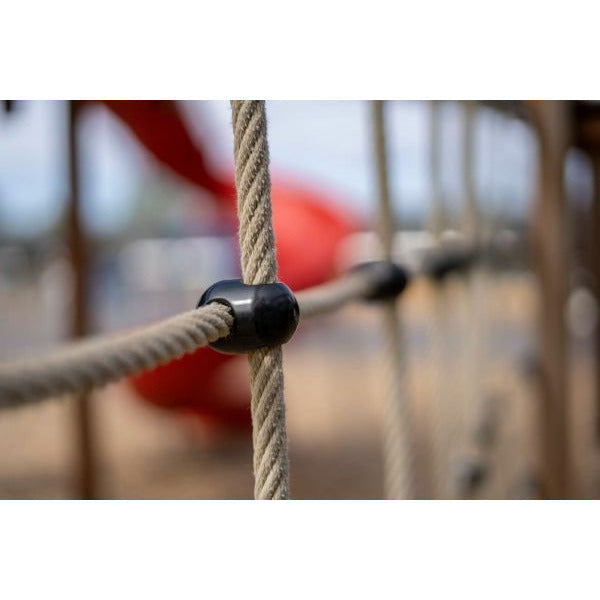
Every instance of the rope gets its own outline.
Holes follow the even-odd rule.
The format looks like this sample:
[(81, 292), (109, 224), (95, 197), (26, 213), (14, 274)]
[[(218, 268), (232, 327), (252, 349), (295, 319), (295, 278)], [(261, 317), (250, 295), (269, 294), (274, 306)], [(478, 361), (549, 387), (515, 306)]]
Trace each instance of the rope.
[[(432, 434), (434, 461), (433, 480), (437, 498), (465, 497), (471, 494), (471, 467), (482, 467), (479, 449), (474, 446), (468, 420), (474, 413), (481, 392), (479, 328), (481, 324), (480, 306), (476, 299), (482, 300), (480, 280), (470, 271), (467, 285), (462, 286), (461, 292), (467, 293), (466, 308), (459, 317), (468, 322), (467, 342), (461, 346), (462, 363), (458, 368), (459, 378), (454, 377), (449, 367), (454, 358), (449, 341), (451, 334), (448, 318), (449, 291), (445, 285), (435, 292), (435, 323), (433, 332), (436, 356)], [(463, 150), (463, 178), (465, 187), (462, 214), (462, 226), (465, 242), (472, 247), (477, 247), (480, 241), (478, 209), (474, 183), (473, 162), (473, 135), (475, 104), (468, 102), (465, 107)], [(442, 235), (443, 209), (438, 149), (439, 143), (439, 104), (435, 101), (431, 105), (431, 128), (432, 226), (433, 233), (438, 239)], [(465, 306), (462, 301), (454, 306)], [(456, 463), (457, 459), (463, 460), (462, 464)]]
[[(231, 101), (234, 138), (235, 175), (238, 207), (242, 273), (244, 282), (251, 285), (277, 282), (277, 268), (271, 210), (268, 143), (266, 114), (264, 101)], [(249, 353), (251, 391), (252, 393), (251, 408), (253, 427), (254, 465), (255, 484), (254, 493), (256, 499), (287, 499), (289, 495), (289, 471), (281, 346), (261, 349)]]
[[(385, 392), (383, 444), (384, 472), (384, 487), (385, 497), (389, 499), (406, 499), (414, 497), (414, 451), (411, 436), (413, 430), (411, 426), (412, 418), (406, 390), (403, 333), (395, 299), (385, 302), (382, 309), (385, 340)], [(379, 201), (377, 228), (385, 260), (392, 260), (395, 221), (390, 199), (388, 178), (385, 134), (384, 105), (383, 101), (372, 101), (373, 127)]]
[[(450, 397), (448, 384), (451, 379), (450, 363), (452, 356), (448, 345), (449, 333), (448, 309), (447, 305), (449, 297), (445, 281), (435, 286), (433, 291), (434, 301), (433, 325), (430, 332), (433, 349), (433, 371), (431, 417), (432, 469), (432, 486), (433, 497), (441, 499), (448, 497), (447, 489), (450, 463), (448, 455), (447, 432), (447, 425), (452, 416), (449, 405)], [(443, 233), (446, 219), (441, 176), (441, 168), (439, 151), (441, 134), (440, 125), (440, 101), (431, 101), (430, 106), (430, 137), (429, 150), (431, 182), (431, 212), (429, 228), (435, 241), (439, 243)]]
[(361, 273), (351, 273), (338, 279), (326, 283), (297, 293), (296, 298), (299, 305), (301, 319), (323, 315), (338, 310), (350, 302), (364, 298), (371, 289), (371, 283), (366, 275)]
[[(527, 453), (523, 454), (523, 444), (514, 444), (510, 436), (510, 429), (507, 424), (518, 423), (531, 424), (527, 403), (521, 402), (518, 378), (514, 368), (510, 368), (499, 382), (492, 380), (494, 385), (493, 394), (488, 389), (480, 413), (476, 431), (478, 444), (488, 461), (492, 481), (488, 483), (488, 489), (496, 490), (496, 497), (503, 498), (519, 497), (520, 490), (515, 490), (512, 485), (512, 479), (527, 481), (527, 474), (533, 470), (530, 466), (523, 469), (523, 462), (528, 463)], [(489, 147), (491, 168), (489, 173), (488, 190), (489, 202), (492, 214), (486, 220), (486, 234), (493, 239), (502, 231), (506, 216), (505, 207), (498, 192), (498, 175), (506, 165), (502, 164), (502, 142), (504, 138), (501, 134), (509, 123), (508, 117), (501, 113), (497, 112), (492, 123), (492, 133)], [(505, 285), (506, 274), (501, 274), (493, 280), (488, 275), (487, 280), (488, 291), (487, 326), (486, 337), (490, 336), (494, 329), (502, 330), (510, 326), (510, 319), (504, 310), (508, 297)], [(493, 375), (492, 370), (488, 367), (488, 377)], [(491, 350), (488, 346), (488, 361)]]
[[(233, 324), (233, 317), (224, 305), (214, 303), (145, 328), (119, 335), (100, 336), (71, 344), (47, 358), (24, 360), (0, 365), (0, 408), (30, 403), (68, 393), (82, 393), (170, 361), (229, 334)], [(326, 283), (296, 293), (302, 320), (336, 311), (352, 301), (368, 299), (378, 283), (377, 275), (367, 270), (358, 270)], [(429, 264), (446, 255), (449, 249), (441, 246), (430, 250), (422, 256), (406, 254), (404, 268), (411, 277), (429, 276)]]
[(96, 338), (74, 344), (46, 359), (30, 360), (5, 364), (0, 367), (0, 408), (15, 407), (70, 393), (83, 392), (168, 362), (229, 334), (234, 319), (226, 306), (218, 304), (212, 304), (176, 316), (146, 328), (117, 336), (113, 335)]
[[(461, 460), (485, 468), (485, 455), (475, 442), (476, 416), (481, 409), (484, 401), (483, 388), (486, 371), (486, 349), (482, 341), (487, 329), (485, 310), (487, 298), (487, 278), (483, 270), (476, 265), (467, 275), (462, 287), (466, 297), (463, 303), (463, 320), (466, 324), (467, 333), (462, 355), (464, 363), (459, 372), (462, 379), (460, 389), (463, 396), (458, 409), (462, 426), (454, 431), (456, 447), (459, 443), (458, 436), (462, 438), (462, 453)], [(482, 219), (480, 213), (475, 182), (474, 162), (475, 122), (477, 106), (475, 102), (467, 101), (464, 105), (463, 173), (464, 185), (464, 202), (462, 210), (462, 228), (466, 242), (474, 245), (478, 243), (482, 236)], [(457, 494), (462, 497), (469, 497), (477, 490), (469, 488), (469, 481), (458, 481)]]

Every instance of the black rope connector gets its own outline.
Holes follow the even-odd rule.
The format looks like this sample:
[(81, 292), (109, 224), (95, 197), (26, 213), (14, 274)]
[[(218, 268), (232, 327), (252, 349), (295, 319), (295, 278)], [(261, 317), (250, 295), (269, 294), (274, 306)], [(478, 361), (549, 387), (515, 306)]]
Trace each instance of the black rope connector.
[(369, 292), (365, 294), (364, 299), (370, 301), (378, 301), (395, 298), (402, 293), (407, 286), (409, 281), (409, 274), (404, 268), (390, 261), (374, 261), (360, 264), (352, 269), (353, 272), (364, 272), (371, 282), (371, 286)]
[(436, 253), (427, 259), (424, 268), (424, 273), (435, 281), (439, 283), (443, 281), (450, 275), (456, 273), (465, 273), (475, 263), (478, 258), (477, 253), (471, 249), (448, 249), (441, 253)]
[(293, 293), (285, 284), (279, 283), (251, 285), (245, 284), (239, 279), (219, 281), (206, 290), (198, 303), (197, 308), (213, 302), (218, 302), (231, 308), (234, 319), (234, 323), (231, 332), (228, 336), (210, 343), (211, 347), (220, 352), (232, 354), (248, 352), (262, 347), (277, 346), (289, 341), (296, 329), (299, 321), (299, 306)]
[(459, 485), (463, 493), (467, 493), (471, 494), (477, 491), (483, 484), (487, 478), (488, 472), (486, 465), (479, 461), (473, 460), (467, 460), (459, 465), (457, 475)]

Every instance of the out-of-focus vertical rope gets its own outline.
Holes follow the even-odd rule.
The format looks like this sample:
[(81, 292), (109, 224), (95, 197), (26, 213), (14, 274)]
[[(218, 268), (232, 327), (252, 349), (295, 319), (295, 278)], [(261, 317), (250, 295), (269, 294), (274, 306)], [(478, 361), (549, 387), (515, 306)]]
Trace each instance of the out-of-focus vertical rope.
[[(388, 300), (382, 308), (385, 343), (385, 401), (383, 432), (384, 490), (386, 499), (404, 499), (413, 498), (415, 494), (414, 469), (413, 421), (406, 387), (406, 355), (400, 318), (395, 300)], [(392, 260), (394, 235), (396, 230), (396, 223), (390, 197), (387, 164), (387, 153), (385, 133), (385, 105), (383, 101), (372, 101), (372, 113), (378, 192), (379, 197), (377, 227), (384, 260)]]
[[(448, 426), (453, 417), (451, 403), (453, 398), (451, 365), (452, 356), (449, 347), (449, 318), (448, 303), (449, 297), (445, 282), (441, 281), (434, 286), (433, 293), (434, 311), (431, 328), (429, 333), (432, 347), (431, 359), (432, 373), (432, 400), (430, 408), (431, 430), (431, 449), (432, 493), (435, 498), (442, 499), (449, 496), (448, 485), (450, 464), (448, 442)], [(431, 101), (430, 106), (429, 164), (431, 187), (431, 202), (428, 228), (435, 241), (440, 242), (446, 221), (441, 174), (441, 157), (440, 153), (441, 131), (441, 105), (439, 101)]]
[[(488, 333), (486, 319), (487, 287), (487, 275), (479, 265), (475, 265), (467, 274), (462, 291), (464, 300), (461, 321), (465, 327), (465, 341), (462, 351), (463, 364), (460, 369), (460, 388), (461, 395), (457, 413), (459, 421), (453, 431), (453, 445), (460, 449), (458, 457), (460, 461), (456, 466), (456, 495), (460, 497), (473, 497), (483, 480), (486, 467), (481, 449), (476, 443), (475, 434), (478, 418), (484, 408), (484, 381), (486, 377), (486, 350), (484, 340)], [(462, 104), (464, 109), (463, 132), (463, 176), (464, 192), (461, 216), (461, 229), (466, 242), (472, 244), (479, 244), (482, 240), (483, 221), (478, 202), (475, 175), (475, 140), (477, 105), (474, 101), (468, 101)]]

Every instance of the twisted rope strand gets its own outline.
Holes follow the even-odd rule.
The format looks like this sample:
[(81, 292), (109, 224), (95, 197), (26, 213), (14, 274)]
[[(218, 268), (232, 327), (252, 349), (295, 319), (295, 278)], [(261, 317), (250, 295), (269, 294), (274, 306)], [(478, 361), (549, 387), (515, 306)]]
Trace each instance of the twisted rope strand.
[[(415, 496), (414, 473), (415, 454), (412, 436), (412, 416), (406, 388), (406, 367), (402, 326), (395, 299), (386, 302), (383, 308), (383, 321), (385, 340), (385, 358), (386, 362), (384, 376), (386, 381), (383, 444), (384, 466), (384, 487), (386, 499), (407, 499)], [(392, 260), (393, 242), (395, 230), (395, 220), (390, 200), (385, 136), (384, 105), (382, 101), (374, 101), (372, 105), (373, 109), (374, 140), (379, 198), (378, 209), (378, 232), (385, 260)]]
[[(277, 273), (270, 193), (269, 160), (266, 113), (264, 101), (231, 101), (234, 138), (235, 174), (237, 194), (242, 273), (244, 282), (251, 285), (277, 282)], [(281, 347), (259, 349), (249, 353), (253, 431), (255, 487), (254, 492), (256, 499), (287, 499), (289, 495), (289, 470), (284, 398), (284, 390)]]
[(229, 308), (220, 304), (211, 304), (204, 307), (181, 314), (151, 326), (124, 334), (101, 337), (74, 344), (45, 359), (27, 360), (0, 365), (0, 408), (14, 407), (69, 393), (81, 393), (168, 362), (229, 334), (234, 321)]

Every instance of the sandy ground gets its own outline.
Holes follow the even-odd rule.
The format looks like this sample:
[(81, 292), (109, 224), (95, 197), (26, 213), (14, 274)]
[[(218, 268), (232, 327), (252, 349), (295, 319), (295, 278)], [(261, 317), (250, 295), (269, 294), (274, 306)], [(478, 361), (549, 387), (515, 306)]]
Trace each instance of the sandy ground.
[[(523, 359), (533, 342), (534, 287), (527, 277), (504, 276), (487, 291), (485, 333), (476, 377), (467, 351), (469, 310), (460, 284), (451, 285), (447, 299), (450, 326), (444, 333), (448, 359), (445, 369), (437, 368), (431, 344), (436, 338), (432, 293), (426, 285), (415, 286), (403, 300), (403, 317), (407, 325), (408, 396), (414, 409), (419, 453), (418, 482), (420, 497), (431, 497), (431, 413), (436, 390), (443, 389), (450, 402), (452, 471), (466, 457), (480, 459), (487, 467), (488, 477), (473, 498), (535, 498), (537, 451), (536, 415), (539, 408), (535, 380), (525, 371)], [(376, 308), (350, 307), (337, 315), (304, 324), (285, 352), (285, 366), (293, 498), (361, 499), (382, 498), (381, 424), (383, 395), (380, 324)], [(251, 446), (249, 436), (235, 437), (210, 434), (176, 416), (142, 403), (124, 383), (97, 392), (92, 399), (97, 441), (99, 487), (103, 498), (206, 499), (244, 499), (252, 496)], [(67, 398), (0, 414), (0, 498), (74, 498), (74, 416), (72, 400)], [(575, 344), (572, 354), (573, 455), (578, 497), (597, 497), (600, 475), (592, 425), (594, 393), (590, 350)], [(35, 306), (35, 300), (14, 303), (11, 319), (1, 321), (4, 356), (51, 347), (52, 332), (25, 318)], [(475, 433), (488, 420), (493, 426), (487, 445), (478, 445)], [(476, 380), (479, 396), (485, 400), (469, 404), (466, 398)]]

